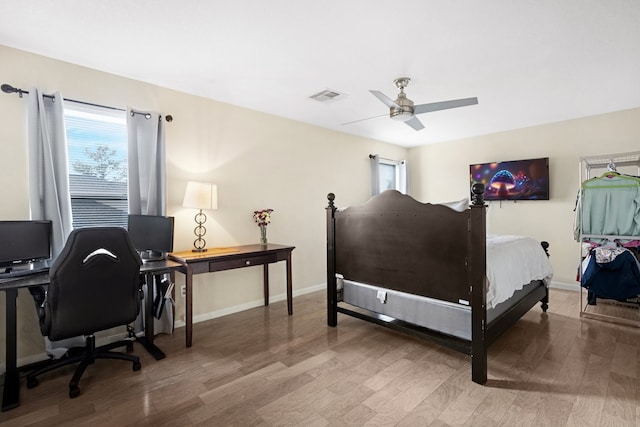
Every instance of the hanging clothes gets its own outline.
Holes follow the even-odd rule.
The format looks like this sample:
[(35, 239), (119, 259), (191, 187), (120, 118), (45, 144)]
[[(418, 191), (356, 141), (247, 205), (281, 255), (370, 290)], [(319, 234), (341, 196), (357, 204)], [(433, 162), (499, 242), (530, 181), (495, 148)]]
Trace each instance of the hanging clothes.
[(594, 305), (597, 298), (624, 300), (640, 295), (640, 264), (634, 254), (626, 248), (616, 248), (598, 247), (591, 250), (588, 258), (585, 262), (586, 266), (581, 278), (581, 286), (589, 290), (588, 303)]
[(584, 181), (581, 186), (581, 193), (578, 199), (576, 211), (576, 221), (575, 236), (579, 240), (580, 233), (585, 234), (625, 236), (640, 236), (640, 178), (613, 172), (607, 172), (601, 176)]

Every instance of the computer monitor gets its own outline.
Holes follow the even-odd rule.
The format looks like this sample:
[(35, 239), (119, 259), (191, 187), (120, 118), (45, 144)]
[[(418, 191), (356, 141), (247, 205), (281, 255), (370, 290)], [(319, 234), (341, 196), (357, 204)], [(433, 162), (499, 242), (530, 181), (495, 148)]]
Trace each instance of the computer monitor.
[(174, 221), (174, 217), (164, 216), (144, 215), (130, 214), (128, 217), (128, 229), (131, 240), (134, 246), (144, 261), (165, 259), (167, 253), (173, 251)]
[(7, 221), (0, 221), (0, 272), (10, 271), (13, 268), (27, 268), (37, 262), (49, 259), (51, 255), (51, 246), (52, 222), (47, 220), (11, 220)]

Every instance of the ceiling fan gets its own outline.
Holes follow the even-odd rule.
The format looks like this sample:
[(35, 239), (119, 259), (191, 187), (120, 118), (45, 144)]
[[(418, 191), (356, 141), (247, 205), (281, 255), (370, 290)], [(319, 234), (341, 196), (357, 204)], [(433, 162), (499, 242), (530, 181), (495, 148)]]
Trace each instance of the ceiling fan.
[(398, 121), (402, 121), (409, 126), (418, 131), (424, 128), (424, 124), (415, 116), (418, 114), (478, 104), (477, 97), (415, 105), (411, 100), (407, 98), (404, 91), (411, 79), (407, 77), (401, 77), (394, 80), (394, 83), (400, 91), (396, 100), (392, 100), (381, 92), (374, 90), (369, 91), (386, 105), (390, 110), (389, 114), (390, 118)]

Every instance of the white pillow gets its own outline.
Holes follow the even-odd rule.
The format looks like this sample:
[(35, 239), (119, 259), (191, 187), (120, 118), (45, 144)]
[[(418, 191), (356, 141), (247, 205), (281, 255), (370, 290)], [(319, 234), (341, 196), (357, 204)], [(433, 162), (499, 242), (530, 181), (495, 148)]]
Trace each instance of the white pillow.
[(440, 203), (443, 205), (455, 210), (455, 211), (462, 212), (469, 208), (470, 202), (469, 198), (465, 198), (460, 200), (444, 203)]

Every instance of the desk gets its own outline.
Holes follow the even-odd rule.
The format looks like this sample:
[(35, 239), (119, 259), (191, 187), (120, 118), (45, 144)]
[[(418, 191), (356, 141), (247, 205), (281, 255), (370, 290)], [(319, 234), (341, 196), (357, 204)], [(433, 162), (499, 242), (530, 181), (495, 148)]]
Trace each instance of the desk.
[(276, 244), (265, 245), (256, 244), (250, 245), (216, 248), (210, 248), (205, 252), (197, 252), (187, 251), (171, 253), (167, 257), (182, 264), (177, 270), (185, 275), (185, 299), (186, 347), (192, 347), (192, 327), (193, 319), (192, 306), (193, 296), (192, 292), (193, 280), (193, 274), (206, 273), (253, 266), (263, 265), (264, 306), (269, 305), (269, 287), (268, 264), (282, 261), (286, 261), (287, 301), (288, 314), (292, 316), (292, 276), (291, 265), (292, 251), (296, 247)]
[[(17, 365), (17, 314), (16, 305), (19, 288), (48, 285), (49, 281), (48, 271), (36, 274), (20, 277), (0, 279), (0, 289), (6, 293), (6, 356), (6, 367), (2, 405), (1, 411), (5, 411), (19, 406), (19, 369)], [(145, 337), (138, 339), (149, 352), (157, 359), (165, 358), (164, 353), (153, 344), (154, 335), (153, 328), (153, 297), (146, 299), (145, 320)], [(154, 274), (170, 273), (182, 265), (176, 262), (168, 260), (143, 263), (139, 272), (144, 275), (147, 283), (152, 283)]]

